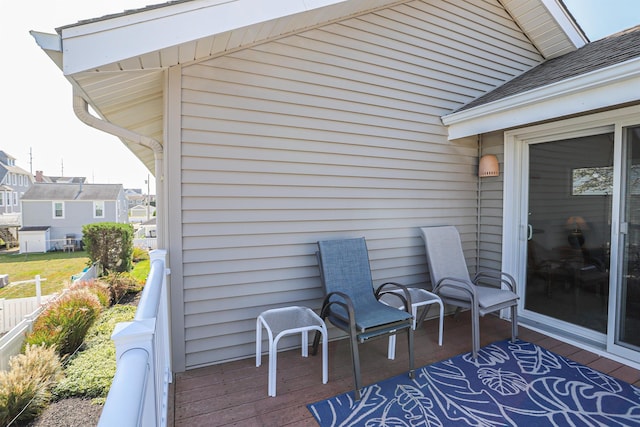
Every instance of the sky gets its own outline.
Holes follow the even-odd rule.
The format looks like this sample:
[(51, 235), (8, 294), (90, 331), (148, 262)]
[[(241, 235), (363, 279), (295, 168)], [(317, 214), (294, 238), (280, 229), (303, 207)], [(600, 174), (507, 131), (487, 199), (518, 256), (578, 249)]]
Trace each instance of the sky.
[[(17, 165), (35, 174), (38, 169), (48, 176), (85, 176), (88, 183), (102, 183), (123, 184), (125, 188), (141, 188), (146, 194), (148, 177), (150, 193), (155, 193), (155, 180), (143, 164), (115, 137), (87, 126), (78, 120), (73, 113), (71, 85), (30, 35), (29, 30), (53, 34), (58, 27), (89, 19), (164, 2), (151, 0), (0, 0), (0, 50), (3, 55), (3, 63), (0, 67), (0, 79), (2, 103), (0, 149), (15, 157)], [(591, 41), (640, 24), (640, 0), (563, 0)]]

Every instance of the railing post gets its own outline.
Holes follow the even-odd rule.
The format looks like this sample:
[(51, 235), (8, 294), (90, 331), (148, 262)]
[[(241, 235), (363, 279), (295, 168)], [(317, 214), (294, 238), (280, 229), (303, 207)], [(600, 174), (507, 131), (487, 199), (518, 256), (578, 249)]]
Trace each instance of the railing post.
[[(150, 252), (151, 268), (133, 321), (120, 323), (116, 327), (111, 337), (116, 347), (116, 375), (100, 418), (99, 427), (116, 425), (120, 427), (133, 426), (163, 427), (167, 425), (168, 386), (171, 380), (168, 326), (168, 311), (166, 285), (166, 277), (170, 271), (165, 267), (166, 251), (156, 250)], [(135, 378), (131, 375), (132, 371), (136, 373)], [(139, 396), (134, 401), (131, 396)]]
[(140, 403), (142, 406), (139, 410), (141, 426), (156, 426), (155, 380), (155, 376), (153, 359), (154, 355), (153, 342), (155, 330), (155, 323), (154, 319), (146, 319), (133, 322), (124, 322), (117, 324), (111, 337), (114, 342), (116, 349), (116, 361), (118, 366), (123, 355), (128, 351), (134, 349), (142, 349), (148, 354), (147, 365), (149, 372), (146, 378), (144, 401)]

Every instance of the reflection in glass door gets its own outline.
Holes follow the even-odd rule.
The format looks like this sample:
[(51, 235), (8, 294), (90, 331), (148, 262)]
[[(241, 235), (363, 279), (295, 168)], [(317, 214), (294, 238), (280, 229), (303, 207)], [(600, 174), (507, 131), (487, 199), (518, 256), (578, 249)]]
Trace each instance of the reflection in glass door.
[(623, 200), (621, 236), (622, 251), (621, 264), (621, 279), (616, 303), (617, 307), (615, 343), (624, 347), (640, 349), (640, 294), (640, 126), (624, 129), (624, 151), (625, 159), (623, 167)]
[(611, 199), (613, 184), (613, 132), (529, 145), (528, 220), (527, 267), (524, 309), (603, 334), (607, 333), (611, 220)]

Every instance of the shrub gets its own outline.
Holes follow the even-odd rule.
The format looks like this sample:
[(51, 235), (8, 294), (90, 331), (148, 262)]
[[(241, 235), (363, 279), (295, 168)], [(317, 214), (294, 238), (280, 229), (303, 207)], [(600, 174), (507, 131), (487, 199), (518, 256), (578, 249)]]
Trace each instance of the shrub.
[(128, 273), (113, 273), (102, 278), (108, 283), (112, 298), (117, 303), (126, 293), (136, 293), (141, 291), (145, 283), (140, 281)]
[(150, 259), (149, 258), (149, 254), (148, 250), (138, 247), (134, 247), (133, 250), (132, 254), (132, 258), (133, 262), (137, 262)]
[(7, 425), (12, 421), (17, 425), (22, 425), (36, 418), (48, 404), (54, 384), (62, 378), (62, 367), (54, 348), (27, 345), (25, 353), (15, 356), (10, 359), (8, 371), (0, 371), (0, 425)]
[(79, 289), (85, 289), (89, 291), (98, 297), (98, 299), (103, 307), (110, 307), (112, 299), (109, 284), (99, 280), (92, 279), (87, 281), (78, 281), (69, 286), (69, 288), (71, 291)]
[(99, 262), (105, 272), (125, 272), (130, 271), (132, 266), (133, 236), (133, 228), (131, 224), (126, 224), (105, 222), (89, 224), (83, 226), (83, 243), (92, 263)]
[(45, 311), (34, 321), (33, 332), (28, 335), (26, 339), (27, 344), (44, 344), (48, 346), (55, 346), (61, 357), (71, 354), (82, 344), (87, 331), (99, 314), (102, 307), (97, 296), (86, 289), (77, 289), (67, 293), (49, 305)]
[(69, 362), (65, 371), (66, 377), (57, 384), (53, 392), (57, 398), (78, 397), (106, 398), (116, 371), (115, 345), (110, 338), (117, 323), (133, 320), (137, 307), (131, 306), (116, 305), (102, 313), (98, 319), (87, 333), (85, 343), (85, 350), (72, 358)]
[(116, 369), (116, 352), (113, 344), (108, 342), (96, 345), (90, 350), (85, 350), (70, 362), (65, 371), (65, 378), (59, 382), (53, 391), (54, 395), (59, 399), (72, 397), (95, 398), (106, 397), (110, 388)]
[(103, 312), (89, 330), (86, 335), (85, 340), (85, 348), (90, 349), (95, 345), (105, 342), (113, 343), (111, 336), (117, 323), (131, 321), (135, 316), (137, 307), (128, 305), (116, 305), (111, 308)]

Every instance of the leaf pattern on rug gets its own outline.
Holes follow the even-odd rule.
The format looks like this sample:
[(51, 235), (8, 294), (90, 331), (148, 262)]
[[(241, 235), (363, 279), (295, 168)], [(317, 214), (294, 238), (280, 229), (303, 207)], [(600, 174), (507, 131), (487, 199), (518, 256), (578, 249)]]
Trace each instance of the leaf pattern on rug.
[(534, 375), (546, 375), (553, 369), (561, 369), (561, 365), (558, 359), (554, 354), (543, 348), (527, 342), (521, 342), (509, 344), (509, 349), (512, 351), (514, 356), (517, 360), (522, 372)]
[(592, 385), (577, 381), (569, 381), (564, 378), (552, 377), (544, 377), (533, 381), (528, 391), (529, 396), (541, 408), (545, 409), (545, 417), (557, 424), (575, 425), (640, 426), (640, 402), (612, 393), (600, 390)]
[(442, 426), (442, 424), (435, 415), (432, 410), (433, 406), (432, 400), (424, 395), (421, 390), (414, 386), (402, 385), (398, 385), (395, 394), (397, 402), (401, 406), (405, 413), (405, 418), (409, 421), (410, 425), (415, 427), (422, 426)]
[(501, 419), (501, 415), (486, 410), (495, 406), (495, 402), (484, 390), (474, 391), (464, 371), (451, 360), (448, 360), (432, 366), (430, 370), (423, 368), (418, 376), (425, 381), (424, 385), (433, 396), (434, 400), (449, 420), (455, 421), (466, 420), (470, 425), (489, 426), (502, 426), (507, 425)]
[(522, 426), (554, 425), (640, 427), (640, 389), (522, 340), (512, 343), (502, 341), (481, 349), (475, 362), (468, 353), (418, 369), (412, 381), (406, 373), (363, 388), (361, 401), (353, 402), (353, 391), (309, 405), (309, 409), (322, 427), (353, 426), (377, 427)]
[(394, 405), (396, 401), (392, 400), (386, 405), (381, 417), (371, 419), (366, 421), (365, 426), (368, 427), (404, 427), (405, 425), (404, 421), (396, 416), (390, 416), (390, 412)]
[(469, 353), (462, 356), (463, 360), (477, 367), (486, 366), (493, 366), (501, 364), (510, 359), (508, 353), (503, 349), (495, 345), (491, 345), (481, 349), (478, 353), (476, 360), (471, 353)]
[(619, 393), (622, 389), (622, 385), (618, 380), (605, 374), (570, 360), (567, 360), (567, 365), (573, 368), (585, 379), (591, 383), (603, 388), (603, 389), (612, 393)]
[(478, 369), (478, 377), (486, 386), (504, 396), (515, 395), (527, 389), (528, 384), (526, 380), (515, 372), (503, 371), (501, 369), (483, 368)]

